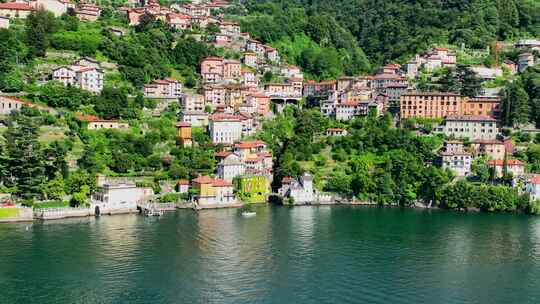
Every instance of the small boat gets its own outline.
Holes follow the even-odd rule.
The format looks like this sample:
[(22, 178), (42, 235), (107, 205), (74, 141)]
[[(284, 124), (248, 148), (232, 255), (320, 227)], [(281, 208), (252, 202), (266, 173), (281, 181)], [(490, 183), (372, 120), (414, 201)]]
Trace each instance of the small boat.
[(256, 212), (245, 211), (240, 214), (244, 217), (252, 217), (256, 215)]
[(151, 209), (147, 211), (146, 215), (149, 216), (159, 216), (163, 215), (163, 211), (161, 210), (153, 209)]

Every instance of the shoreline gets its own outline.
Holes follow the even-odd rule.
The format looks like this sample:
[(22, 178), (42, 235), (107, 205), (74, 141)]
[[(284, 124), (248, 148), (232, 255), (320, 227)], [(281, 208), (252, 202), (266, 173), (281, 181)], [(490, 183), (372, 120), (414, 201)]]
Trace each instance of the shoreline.
[[(370, 207), (393, 208), (400, 208), (424, 210), (438, 210), (451, 211), (459, 213), (512, 213), (527, 214), (523, 212), (484, 212), (478, 208), (462, 209), (445, 209), (435, 206), (423, 206), (418, 204), (409, 206), (400, 206), (396, 204), (386, 205), (379, 205), (378, 203), (361, 201), (344, 201), (340, 202), (327, 202), (307, 203), (285, 204), (275, 204), (276, 206), (291, 207), (308, 207), (331, 206), (351, 206)], [(94, 214), (84, 213), (84, 210), (79, 210), (78, 213), (61, 216), (41, 217), (35, 215), (31, 218), (28, 217), (0, 219), (0, 224), (19, 223), (39, 221), (50, 221), (73, 218), (95, 217), (121, 215), (132, 214), (137, 214), (144, 215), (142, 207), (136, 210), (132, 209), (126, 210), (116, 210), (104, 213), (98, 216)], [(205, 210), (230, 209), (238, 209), (247, 204), (256, 205), (272, 205), (268, 202), (262, 203), (243, 203), (238, 203), (223, 205), (216, 204), (195, 208), (192, 203), (177, 204), (174, 208), (166, 205), (156, 209), (165, 212), (174, 212), (180, 210), (191, 210), (197, 212)], [(159, 207), (159, 203), (154, 206)]]

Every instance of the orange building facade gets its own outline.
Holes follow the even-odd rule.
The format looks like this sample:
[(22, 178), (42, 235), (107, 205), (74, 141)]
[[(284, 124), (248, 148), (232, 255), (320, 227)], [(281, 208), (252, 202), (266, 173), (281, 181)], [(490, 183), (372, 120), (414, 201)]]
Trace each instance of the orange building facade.
[(411, 92), (402, 95), (400, 99), (400, 113), (402, 119), (414, 117), (429, 118), (443, 118), (450, 115), (474, 115), (489, 116), (494, 118), (498, 118), (500, 109), (500, 99), (496, 98), (478, 97), (470, 98), (453, 93), (433, 92)]

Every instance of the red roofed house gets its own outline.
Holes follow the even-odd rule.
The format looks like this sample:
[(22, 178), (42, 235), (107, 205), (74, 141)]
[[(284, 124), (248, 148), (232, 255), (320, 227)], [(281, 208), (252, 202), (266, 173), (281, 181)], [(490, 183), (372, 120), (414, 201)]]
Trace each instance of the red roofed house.
[(510, 173), (514, 177), (516, 177), (524, 174), (524, 164), (522, 161), (514, 159), (509, 159), (505, 160), (489, 160), (485, 163), (491, 168), (494, 168), (497, 177), (502, 177), (506, 166), (506, 172)]
[(206, 57), (201, 62), (201, 75), (204, 82), (209, 83), (215, 83), (220, 81), (223, 79), (224, 67), (223, 63), (224, 59), (220, 57)]
[(192, 182), (192, 187), (199, 193), (192, 199), (200, 208), (209, 207), (215, 207), (231, 205), (238, 203), (234, 194), (233, 184), (231, 182), (221, 179), (216, 179), (206, 176), (196, 178)]
[(30, 4), (26, 3), (14, 2), (10, 2), (6, 3), (0, 3), (0, 16), (4, 17), (17, 18), (26, 18), (34, 8)]
[(163, 79), (156, 79), (151, 83), (144, 86), (144, 96), (147, 98), (155, 98), (174, 99), (182, 96), (182, 84), (175, 79), (171, 78), (167, 78)]
[(326, 131), (326, 136), (344, 136), (348, 134), (347, 130), (340, 128), (328, 128)]
[(80, 20), (85, 21), (89, 21), (96, 22), (99, 17), (101, 13), (101, 8), (95, 5), (89, 4), (81, 4), (76, 10), (76, 15)]
[(255, 93), (248, 94), (246, 98), (246, 102), (252, 104), (256, 105), (256, 111), (259, 115), (263, 116), (267, 116), (270, 112), (270, 97), (262, 93), (261, 93), (253, 92)]
[(127, 123), (123, 123), (116, 120), (103, 120), (95, 116), (91, 115), (89, 115), (77, 114), (77, 118), (78, 120), (87, 124), (87, 129), (91, 130), (102, 129), (126, 129), (130, 127)]
[(12, 111), (16, 110), (20, 110), (24, 104), (29, 104), (29, 103), (21, 99), (15, 97), (5, 96), (0, 96), (0, 114), (5, 115), (9, 115)]
[(183, 14), (169, 13), (171, 14), (167, 14), (166, 19), (166, 23), (172, 27), (176, 29), (186, 30), (191, 28), (190, 16)]
[(182, 193), (187, 193), (189, 190), (190, 183), (189, 180), (185, 179), (179, 179), (177, 183), (177, 192)]

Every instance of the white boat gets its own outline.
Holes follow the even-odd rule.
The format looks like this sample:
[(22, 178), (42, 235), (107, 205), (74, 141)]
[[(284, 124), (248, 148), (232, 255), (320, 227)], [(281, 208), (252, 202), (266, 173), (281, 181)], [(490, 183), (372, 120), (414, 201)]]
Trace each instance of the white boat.
[(240, 214), (244, 217), (252, 217), (256, 215), (256, 212), (251, 212), (245, 211)]
[(159, 216), (163, 215), (163, 211), (161, 210), (151, 209), (145, 214), (148, 216)]

